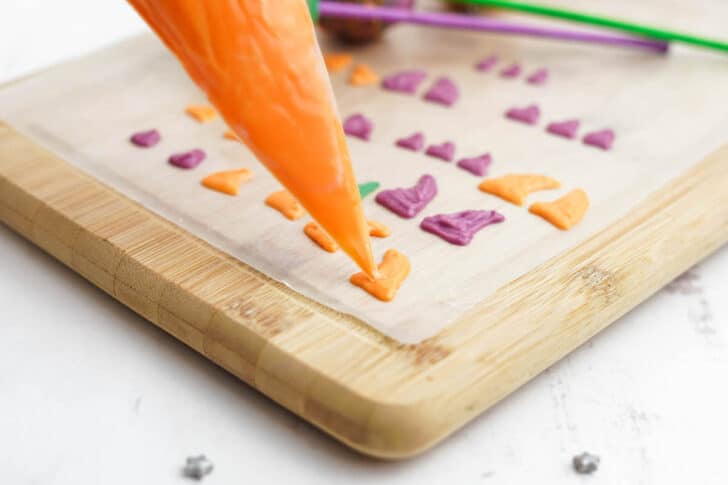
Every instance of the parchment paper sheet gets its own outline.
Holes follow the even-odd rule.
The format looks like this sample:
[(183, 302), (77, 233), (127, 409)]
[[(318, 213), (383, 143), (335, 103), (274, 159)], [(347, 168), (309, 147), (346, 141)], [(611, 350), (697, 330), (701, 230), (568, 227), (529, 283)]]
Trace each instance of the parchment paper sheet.
[[(504, 284), (584, 240), (623, 216), (636, 204), (728, 140), (728, 62), (724, 56), (677, 48), (667, 57), (633, 51), (566, 45), (562, 43), (400, 26), (393, 27), (380, 44), (352, 50), (356, 58), (384, 75), (405, 68), (423, 68), (431, 74), (415, 97), (383, 92), (378, 86), (352, 87), (346, 83), (347, 72), (332, 75), (342, 118), (360, 111), (376, 123), (371, 143), (349, 138), (358, 181), (380, 180), (383, 188), (410, 186), (425, 172), (436, 176), (440, 194), (416, 219), (404, 221), (376, 204), (372, 195), (364, 203), (368, 216), (391, 227), (391, 238), (372, 241), (377, 261), (387, 248), (396, 248), (409, 256), (414, 270), (393, 302), (383, 304), (347, 282), (355, 267), (341, 252), (331, 255), (316, 247), (301, 231), (308, 218), (291, 222), (263, 204), (264, 197), (280, 187), (242, 144), (223, 139), (224, 124), (219, 120), (201, 126), (183, 113), (185, 106), (205, 99), (155, 37), (147, 34), (0, 90), (0, 117), (65, 159), (194, 234), (317, 301), (357, 317), (387, 335), (404, 342), (416, 342), (435, 334)], [(424, 131), (428, 142), (455, 141), (458, 157), (493, 154), (492, 176), (523, 172), (545, 173), (561, 181), (564, 189), (534, 194), (527, 201), (552, 200), (577, 187), (585, 188), (593, 205), (583, 222), (570, 232), (562, 232), (522, 209), (476, 190), (479, 179), (451, 164), (393, 147), (394, 140), (418, 130)], [(469, 247), (457, 247), (419, 229), (419, 222), (427, 215), (466, 209), (496, 209), (506, 216), (507, 222), (481, 231)], [(618, 134), (614, 149), (608, 153), (547, 134), (544, 129), (549, 120), (581, 119), (581, 133), (609, 126)], [(239, 197), (229, 197), (200, 187), (200, 180), (210, 172), (241, 167), (253, 169), (256, 178), (243, 186)], [(460, 86), (461, 100), (451, 109), (422, 101), (421, 95), (438, 75), (448, 75)], [(182, 171), (165, 163), (170, 154), (198, 147), (205, 149), (209, 158), (193, 171)], [(504, 119), (507, 108), (537, 103), (542, 109), (542, 119), (535, 128)], [(161, 130), (163, 141), (153, 149), (137, 149), (127, 141), (131, 133), (152, 127)], [(495, 73), (477, 73), (471, 66), (488, 53), (501, 57)], [(521, 62), (525, 74), (516, 80), (501, 79), (496, 71), (513, 61)], [(544, 66), (552, 75), (545, 87), (525, 84), (525, 76)], [(716, 6), (711, 15), (728, 19), (727, 7)]]

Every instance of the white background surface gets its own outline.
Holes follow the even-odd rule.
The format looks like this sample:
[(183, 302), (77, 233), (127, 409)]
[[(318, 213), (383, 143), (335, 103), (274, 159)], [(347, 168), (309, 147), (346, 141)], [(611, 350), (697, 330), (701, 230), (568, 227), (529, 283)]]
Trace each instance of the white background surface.
[[(384, 463), (361, 457), (342, 447), (154, 327), (4, 227), (0, 226), (0, 484), (184, 484), (179, 470), (187, 455), (205, 452), (217, 466), (203, 484), (258, 483), (325, 483), (578, 484), (728, 484), (728, 468), (724, 467), (728, 421), (728, 349), (725, 323), (728, 318), (728, 250), (724, 249), (432, 451), (405, 463)], [(52, 63), (101, 46), (144, 28), (121, 0), (1, 0), (0, 11), (0, 82)], [(591, 477), (578, 476), (570, 470), (570, 456), (585, 449), (602, 455), (602, 468)]]

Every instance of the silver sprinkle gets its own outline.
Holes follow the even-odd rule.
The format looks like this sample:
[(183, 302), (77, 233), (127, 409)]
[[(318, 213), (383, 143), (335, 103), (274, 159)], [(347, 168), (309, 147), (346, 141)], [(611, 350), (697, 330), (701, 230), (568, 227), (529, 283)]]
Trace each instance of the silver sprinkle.
[(583, 452), (582, 454), (574, 456), (572, 460), (572, 464), (574, 469), (577, 473), (584, 474), (590, 474), (594, 472), (598, 469), (600, 462), (600, 457), (597, 455), (591, 454), (587, 452)]
[(205, 455), (200, 455), (198, 456), (188, 457), (183, 471), (184, 476), (198, 480), (200, 480), (205, 476), (209, 474), (213, 471), (213, 463), (207, 459)]

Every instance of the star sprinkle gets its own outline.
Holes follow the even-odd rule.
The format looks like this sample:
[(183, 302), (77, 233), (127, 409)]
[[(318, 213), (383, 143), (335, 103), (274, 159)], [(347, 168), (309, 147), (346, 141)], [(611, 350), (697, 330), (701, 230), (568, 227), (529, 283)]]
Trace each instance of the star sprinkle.
[(574, 456), (572, 460), (572, 465), (575, 471), (580, 474), (590, 474), (596, 471), (600, 464), (600, 457), (596, 455), (584, 452), (579, 455)]
[(185, 467), (184, 465), (183, 472), (184, 476), (198, 480), (200, 480), (213, 471), (214, 465), (205, 455), (198, 455), (200, 456), (187, 457)]

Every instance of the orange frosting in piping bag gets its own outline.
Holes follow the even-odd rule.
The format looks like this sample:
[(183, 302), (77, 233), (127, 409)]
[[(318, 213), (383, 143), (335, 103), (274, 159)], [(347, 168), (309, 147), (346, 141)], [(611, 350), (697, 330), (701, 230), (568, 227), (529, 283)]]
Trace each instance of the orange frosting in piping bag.
[(305, 0), (256, 1), (252, 0), (128, 0), (177, 56), (191, 77), (203, 90), (228, 125), (282, 184), (355, 262), (370, 275), (376, 272), (371, 250), (367, 226), (340, 119), (337, 113), (332, 89)]

